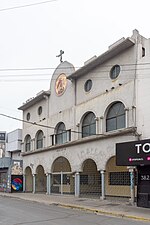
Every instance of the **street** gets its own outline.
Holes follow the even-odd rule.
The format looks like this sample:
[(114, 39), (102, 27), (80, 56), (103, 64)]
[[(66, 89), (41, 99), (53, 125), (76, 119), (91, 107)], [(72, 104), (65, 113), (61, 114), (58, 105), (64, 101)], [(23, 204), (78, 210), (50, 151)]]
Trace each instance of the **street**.
[(60, 225), (58, 224), (65, 225), (129, 225), (127, 224), (134, 225), (145, 225), (149, 223), (138, 221), (128, 220), (126, 219), (113, 217), (101, 215), (97, 215), (93, 213), (88, 213), (84, 211), (76, 210), (65, 208), (59, 207), (56, 205), (45, 205), (45, 204), (28, 201), (6, 197), (0, 197), (0, 224), (5, 225), (31, 225), (29, 224), (36, 225)]

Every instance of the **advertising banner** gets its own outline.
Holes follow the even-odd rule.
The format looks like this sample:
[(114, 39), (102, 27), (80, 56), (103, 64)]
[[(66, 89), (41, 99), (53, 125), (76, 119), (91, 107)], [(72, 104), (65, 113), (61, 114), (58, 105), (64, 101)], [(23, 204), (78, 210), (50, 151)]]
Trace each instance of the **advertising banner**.
[(117, 143), (116, 146), (116, 165), (121, 166), (129, 166), (146, 165), (150, 165), (150, 139), (145, 139), (147, 140), (137, 141), (127, 142), (121, 143)]

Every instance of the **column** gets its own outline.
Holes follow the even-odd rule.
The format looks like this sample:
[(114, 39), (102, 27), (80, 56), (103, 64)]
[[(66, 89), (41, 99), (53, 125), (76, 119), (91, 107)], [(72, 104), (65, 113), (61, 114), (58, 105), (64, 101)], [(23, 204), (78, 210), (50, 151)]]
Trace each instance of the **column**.
[(102, 115), (100, 118), (100, 128), (99, 133), (102, 134), (103, 132), (103, 123), (104, 117)]
[(125, 127), (128, 128), (129, 126), (129, 108), (125, 108), (125, 124), (126, 122)]
[(135, 127), (136, 127), (136, 106), (132, 106), (132, 120), (133, 122), (132, 126)]
[(78, 139), (80, 139), (82, 135), (80, 131), (80, 123), (79, 123), (76, 125), (77, 129)]
[(37, 192), (36, 191), (36, 174), (33, 174), (33, 193)]
[(26, 190), (26, 186), (25, 188), (26, 184), (25, 186), (26, 182), (26, 178), (24, 173), (23, 176), (23, 192), (27, 191)]
[(99, 129), (100, 131), (99, 126), (99, 118), (97, 117), (95, 117), (96, 125), (96, 134), (99, 134), (100, 133)]
[(31, 150), (35, 150), (35, 139), (34, 137), (31, 141)]
[(101, 199), (104, 200), (105, 198), (105, 171), (103, 170), (100, 171), (101, 175), (101, 190), (102, 188)]
[(46, 194), (50, 195), (51, 193), (51, 174), (49, 173), (46, 174), (47, 178), (47, 193)]
[(131, 204), (134, 205), (135, 201), (135, 181), (134, 183), (135, 179), (134, 172), (134, 168), (129, 168), (130, 176), (130, 190), (131, 200)]
[(63, 172), (61, 170), (61, 196), (63, 193)]
[(75, 197), (79, 197), (80, 195), (80, 174), (81, 173), (77, 172), (75, 174)]
[(46, 144), (46, 138), (47, 137), (43, 136), (43, 148), (45, 148)]
[(24, 152), (25, 152), (25, 147), (24, 142), (21, 142), (21, 151)]

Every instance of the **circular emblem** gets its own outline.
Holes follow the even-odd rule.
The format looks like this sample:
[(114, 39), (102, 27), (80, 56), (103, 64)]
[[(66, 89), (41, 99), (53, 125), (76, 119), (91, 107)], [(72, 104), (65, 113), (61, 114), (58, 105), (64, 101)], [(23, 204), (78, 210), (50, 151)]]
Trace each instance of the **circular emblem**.
[(12, 180), (12, 184), (10, 185), (12, 185), (12, 189), (16, 191), (22, 190), (23, 184), (22, 185), (22, 180), (19, 178), (15, 178)]
[(56, 81), (55, 86), (55, 90), (57, 95), (60, 96), (65, 92), (67, 84), (67, 79), (65, 74), (63, 73), (61, 74), (60, 74)]

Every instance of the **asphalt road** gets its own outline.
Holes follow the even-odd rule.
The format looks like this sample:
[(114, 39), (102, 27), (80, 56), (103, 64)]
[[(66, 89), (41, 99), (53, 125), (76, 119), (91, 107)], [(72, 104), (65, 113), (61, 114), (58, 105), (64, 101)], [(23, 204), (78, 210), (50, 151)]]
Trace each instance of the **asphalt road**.
[(144, 225), (148, 224), (148, 223), (140, 221), (136, 221), (119, 218), (105, 216), (103, 215), (98, 215), (91, 213), (87, 213), (84, 211), (76, 210), (65, 208), (59, 207), (55, 205), (46, 205), (34, 202), (17, 199), (12, 198), (8, 197), (0, 197), (0, 225)]

